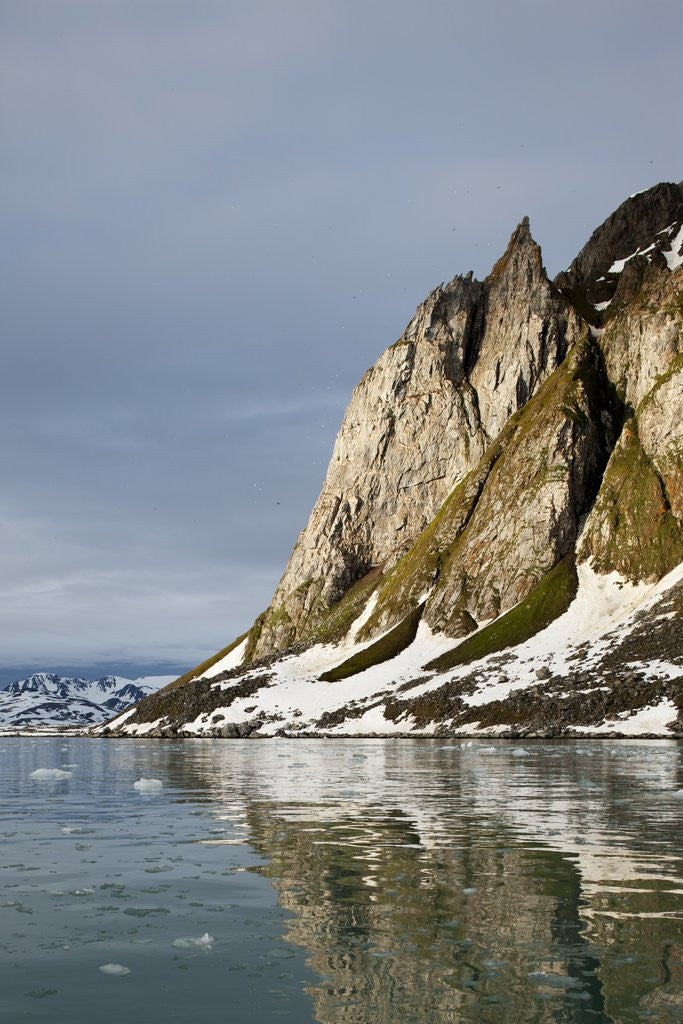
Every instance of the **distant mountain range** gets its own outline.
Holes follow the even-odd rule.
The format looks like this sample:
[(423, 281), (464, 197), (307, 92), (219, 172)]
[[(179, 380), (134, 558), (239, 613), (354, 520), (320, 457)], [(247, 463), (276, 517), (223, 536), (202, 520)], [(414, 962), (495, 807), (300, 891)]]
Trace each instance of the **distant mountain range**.
[(91, 726), (104, 722), (135, 704), (171, 681), (173, 676), (151, 676), (133, 680), (108, 674), (96, 680), (64, 677), (55, 674), (40, 672), (23, 679), (12, 682), (0, 690), (0, 729), (27, 729), (51, 727)]

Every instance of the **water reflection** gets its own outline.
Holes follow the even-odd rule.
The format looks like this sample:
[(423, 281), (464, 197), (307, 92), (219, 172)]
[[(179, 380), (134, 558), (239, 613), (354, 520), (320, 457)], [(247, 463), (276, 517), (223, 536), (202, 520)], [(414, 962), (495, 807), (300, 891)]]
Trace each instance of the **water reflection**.
[(212, 788), (240, 792), (251, 829), (250, 842), (267, 857), (266, 873), (293, 915), (286, 937), (310, 952), (314, 969), (326, 979), (311, 990), (320, 1022), (461, 1021), (680, 1021), (683, 1017), (680, 928), (683, 890), (678, 828), (681, 803), (674, 796), (680, 753), (675, 744), (531, 744), (526, 751), (503, 744), (443, 745), (371, 741), (356, 744), (302, 743), (265, 765), (260, 747), (245, 743), (238, 752), (218, 747), (224, 775)]
[[(202, 959), (202, 1005), (223, 1008), (205, 1019), (223, 1020), (226, 974), (250, 947), (263, 949), (263, 926), (252, 906), (242, 914), (237, 877), (272, 884), (285, 911), (268, 926), (269, 960), (301, 950), (313, 971), (291, 969), (286, 997), (294, 1020), (308, 1019), (291, 994), (293, 984), (306, 991), (314, 1018), (321, 1024), (348, 1024), (592, 1022), (679, 1024), (683, 1017), (683, 854), (680, 841), (683, 779), (680, 744), (673, 742), (532, 742), (524, 749), (503, 742), (335, 741), (71, 741), (59, 749), (62, 762), (80, 762), (93, 805), (80, 816), (108, 817), (126, 837), (136, 822), (141, 853), (129, 846), (125, 856), (149, 859), (144, 834), (171, 845), (158, 848), (159, 869), (189, 858), (177, 844), (191, 842), (193, 875), (161, 874), (170, 919), (189, 912), (202, 885), (202, 900), (235, 908), (222, 917), (215, 959)], [(268, 1020), (285, 1009), (285, 996), (254, 989), (239, 1020)], [(24, 780), (36, 763), (58, 765), (43, 746), (22, 748), (15, 775)], [(132, 780), (143, 776), (163, 780), (163, 799), (144, 802), (132, 794)], [(182, 926), (154, 922), (154, 928), (176, 928), (168, 935), (203, 933), (206, 914)], [(111, 871), (111, 834), (100, 850)], [(32, 791), (28, 783), (16, 793), (18, 804)], [(244, 860), (245, 845), (261, 857)], [(170, 999), (178, 995), (163, 974)], [(87, 809), (82, 791), (73, 798)]]

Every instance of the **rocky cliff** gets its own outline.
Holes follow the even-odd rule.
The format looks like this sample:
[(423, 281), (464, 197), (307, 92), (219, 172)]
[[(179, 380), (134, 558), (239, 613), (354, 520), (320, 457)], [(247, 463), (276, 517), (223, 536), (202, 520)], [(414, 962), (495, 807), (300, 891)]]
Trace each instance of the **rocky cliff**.
[[(400, 339), (387, 349), (355, 389), (336, 442), (323, 489), (268, 608), (244, 637), (162, 693), (147, 699), (115, 729), (263, 735), (280, 731), (413, 732), (582, 728), (618, 732), (622, 718), (634, 733), (680, 730), (681, 629), (679, 567), (683, 559), (683, 187), (665, 183), (630, 198), (599, 227), (566, 272), (550, 282), (525, 217), (485, 281), (460, 276), (434, 290), (419, 307)], [(632, 658), (634, 636), (641, 637), (641, 658)], [(526, 704), (512, 694), (524, 689)], [(589, 695), (610, 692), (610, 701)]]
[(549, 282), (526, 218), (514, 232), (507, 250), (484, 282), (461, 276), (435, 290), (420, 306), (399, 340), (383, 353), (355, 390), (340, 429), (322, 492), (296, 545), (270, 607), (252, 636), (250, 653), (257, 657), (272, 653), (304, 637), (351, 586), (373, 568), (388, 569), (413, 545), (459, 480), (476, 467), (511, 415), (524, 405), (559, 364), (581, 333), (581, 324), (574, 310)]

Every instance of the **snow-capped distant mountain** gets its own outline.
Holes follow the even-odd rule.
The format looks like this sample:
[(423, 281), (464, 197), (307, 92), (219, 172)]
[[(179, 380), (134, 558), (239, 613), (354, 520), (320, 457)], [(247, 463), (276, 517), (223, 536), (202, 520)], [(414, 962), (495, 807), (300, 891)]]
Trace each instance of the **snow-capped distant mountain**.
[(134, 680), (108, 675), (96, 680), (62, 677), (56, 674), (40, 672), (9, 684), (0, 690), (0, 729), (53, 727), (58, 726), (85, 726), (99, 724), (106, 721), (173, 680), (174, 676), (150, 676)]

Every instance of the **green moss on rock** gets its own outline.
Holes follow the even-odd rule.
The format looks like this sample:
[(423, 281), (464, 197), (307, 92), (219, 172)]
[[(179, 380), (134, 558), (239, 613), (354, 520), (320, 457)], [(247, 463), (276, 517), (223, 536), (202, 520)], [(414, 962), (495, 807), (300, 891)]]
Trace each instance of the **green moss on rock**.
[(245, 640), (249, 634), (249, 630), (235, 639), (228, 645), (217, 653), (208, 658), (197, 666), (175, 680), (158, 692), (164, 693), (186, 683), (195, 678), (199, 678), (219, 661), (223, 659)]
[(580, 555), (582, 559), (592, 558), (592, 567), (601, 574), (615, 571), (630, 580), (658, 580), (683, 560), (683, 529), (671, 510), (664, 485), (655, 467), (644, 450), (639, 438), (637, 417), (633, 416), (625, 425), (606, 469), (601, 487), (581, 542)]
[[(379, 591), (377, 605), (358, 637), (369, 638), (403, 618), (431, 590), (426, 616), (431, 626), (458, 638), (477, 628), (473, 617), (487, 619), (517, 602), (573, 547), (578, 521), (594, 497), (606, 458), (600, 414), (610, 401), (598, 365), (596, 348), (587, 333), (526, 405), (512, 416), (479, 463), (455, 488), (435, 518), (408, 552), (386, 576)], [(534, 508), (545, 511), (557, 492), (567, 504), (555, 516), (538, 517), (543, 538), (528, 548), (525, 564), (519, 564), (517, 534), (534, 518)], [(507, 567), (505, 576), (499, 572), (500, 565)]]
[(430, 662), (425, 668), (430, 670), (445, 671), (459, 665), (467, 664), (493, 653), (515, 646), (528, 640), (565, 612), (576, 595), (578, 583), (573, 554), (566, 556), (552, 569), (541, 580), (519, 604), (474, 635), (469, 637), (456, 647)]
[(267, 609), (257, 617), (248, 633), (248, 638), (243, 663), (248, 664), (254, 659), (255, 651), (269, 613), (269, 609)]
[(382, 574), (380, 568), (373, 568), (348, 589), (340, 600), (320, 614), (312, 627), (306, 630), (302, 636), (302, 644), (323, 643), (328, 644), (340, 642), (347, 633), (353, 622), (357, 619), (381, 580)]
[(400, 654), (415, 638), (424, 605), (419, 605), (396, 626), (384, 636), (348, 659), (340, 665), (321, 675), (321, 681), (334, 682), (347, 678), (376, 665), (386, 662)]
[(359, 634), (359, 638), (370, 638), (387, 618), (394, 621), (419, 604), (419, 596), (431, 586), (438, 575), (449, 548), (464, 528), (475, 506), (487, 476), (499, 453), (498, 446), (493, 446), (476, 469), (467, 475), (446, 500), (434, 519), (420, 536), (418, 540), (387, 576), (380, 589), (376, 608)]

